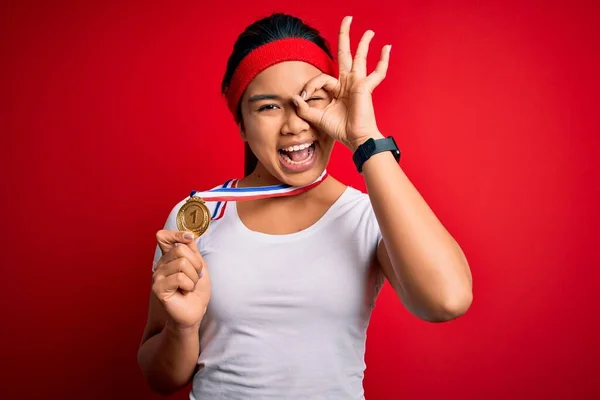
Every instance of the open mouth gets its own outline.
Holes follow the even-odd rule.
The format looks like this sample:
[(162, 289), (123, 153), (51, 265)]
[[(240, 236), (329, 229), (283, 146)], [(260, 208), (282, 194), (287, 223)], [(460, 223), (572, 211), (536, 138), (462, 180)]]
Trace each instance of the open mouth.
[(314, 156), (316, 147), (316, 141), (299, 145), (292, 146), (278, 150), (278, 153), (281, 160), (291, 166), (297, 167), (300, 166), (305, 165), (311, 162)]

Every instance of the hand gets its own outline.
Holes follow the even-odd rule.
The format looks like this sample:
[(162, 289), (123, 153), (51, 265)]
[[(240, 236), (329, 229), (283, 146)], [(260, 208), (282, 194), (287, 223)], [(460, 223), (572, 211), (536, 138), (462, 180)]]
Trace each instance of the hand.
[[(339, 75), (338, 79), (326, 74), (319, 75), (307, 83), (301, 96), (294, 96), (294, 101), (297, 106), (297, 114), (317, 128), (347, 146), (351, 151), (355, 151), (358, 146), (370, 138), (379, 138), (383, 137), (378, 128), (376, 122), (372, 99), (372, 92), (385, 78), (388, 68), (391, 45), (384, 46), (377, 67), (370, 75), (366, 75), (367, 56), (370, 42), (374, 35), (373, 31), (369, 30), (365, 32), (359, 43), (354, 59), (351, 54), (349, 34), (352, 17), (345, 17), (341, 23), (338, 49)], [(306, 101), (317, 91), (322, 89), (326, 90), (332, 97), (332, 101), (324, 108), (310, 107)]]
[(204, 260), (199, 252), (193, 234), (179, 231), (161, 230), (156, 235), (158, 244), (163, 254), (159, 260), (153, 276), (152, 290), (155, 295), (162, 303), (171, 323), (177, 328), (187, 328), (199, 326), (210, 300), (211, 290), (210, 278)]

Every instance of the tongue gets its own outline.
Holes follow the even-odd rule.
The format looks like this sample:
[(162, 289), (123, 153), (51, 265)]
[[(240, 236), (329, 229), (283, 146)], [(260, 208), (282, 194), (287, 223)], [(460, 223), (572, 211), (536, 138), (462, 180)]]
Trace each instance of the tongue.
[(302, 150), (289, 152), (287, 153), (289, 157), (292, 161), (299, 162), (303, 161), (307, 159), (309, 155), (309, 150), (310, 149), (307, 148), (303, 149)]

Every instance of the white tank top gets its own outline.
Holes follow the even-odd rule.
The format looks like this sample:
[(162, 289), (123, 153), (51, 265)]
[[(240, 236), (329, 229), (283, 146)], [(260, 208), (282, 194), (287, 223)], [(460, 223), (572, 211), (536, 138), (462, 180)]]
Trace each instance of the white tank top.
[[(307, 229), (293, 234), (273, 235), (251, 231), (238, 219), (236, 203), (207, 203), (217, 219), (212, 222), (208, 231), (197, 242), (211, 275), (212, 289), (211, 299), (200, 329), (199, 371), (194, 376), (190, 400), (302, 399), (319, 400), (364, 399), (363, 381), (366, 332), (375, 301), (384, 281), (382, 272), (373, 265), (381, 235), (368, 195), (349, 186), (321, 219)], [(174, 207), (165, 225), (166, 229), (176, 229), (175, 216), (184, 199)], [(160, 257), (158, 246), (154, 261)]]

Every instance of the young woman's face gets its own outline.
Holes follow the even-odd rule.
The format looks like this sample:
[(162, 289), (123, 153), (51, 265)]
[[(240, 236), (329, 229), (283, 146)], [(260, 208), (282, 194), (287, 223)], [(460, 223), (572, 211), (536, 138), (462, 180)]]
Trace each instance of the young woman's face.
[[(261, 72), (248, 86), (241, 100), (241, 108), (244, 128), (242, 134), (263, 167), (278, 181), (295, 186), (300, 186), (308, 184), (315, 180), (328, 165), (334, 142), (329, 136), (320, 132), (297, 115), (292, 99), (292, 95), (300, 95), (306, 83), (322, 72), (308, 63), (294, 61), (278, 63)], [(314, 93), (307, 101), (310, 106), (323, 108), (330, 103), (331, 97), (326, 91), (321, 90)]]

